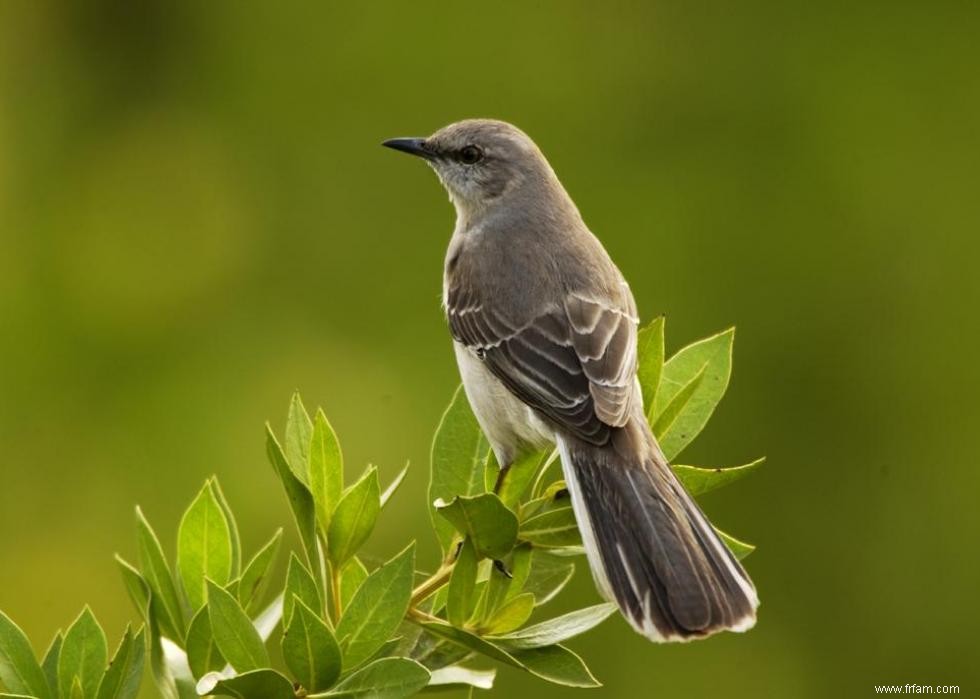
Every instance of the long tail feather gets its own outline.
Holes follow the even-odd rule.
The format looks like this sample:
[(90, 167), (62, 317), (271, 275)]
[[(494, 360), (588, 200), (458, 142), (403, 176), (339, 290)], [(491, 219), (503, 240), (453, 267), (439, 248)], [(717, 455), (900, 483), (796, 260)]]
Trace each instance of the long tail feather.
[(598, 447), (567, 436), (558, 438), (564, 473), (597, 587), (605, 597), (618, 603), (624, 615), (638, 632), (657, 642), (685, 641), (703, 637), (722, 630), (744, 631), (754, 626), (758, 597), (749, 577), (715, 532), (710, 523), (673, 474), (645, 423), (629, 425), (619, 442)]

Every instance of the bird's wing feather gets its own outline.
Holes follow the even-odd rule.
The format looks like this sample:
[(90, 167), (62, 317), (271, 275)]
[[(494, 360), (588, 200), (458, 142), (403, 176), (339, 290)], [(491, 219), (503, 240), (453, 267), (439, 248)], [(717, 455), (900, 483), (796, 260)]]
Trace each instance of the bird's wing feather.
[(447, 318), (454, 338), (475, 352), (493, 374), (519, 398), (577, 437), (595, 444), (604, 444), (609, 438), (610, 428), (625, 425), (635, 396), (636, 348), (636, 318), (631, 299), (622, 304), (584, 294), (569, 294), (561, 302), (542, 309), (523, 322), (514, 321), (490, 299), (482, 299), (471, 287), (459, 286), (448, 288), (446, 303)]
[(607, 301), (572, 293), (564, 302), (572, 337), (572, 341), (586, 377), (588, 378), (597, 416), (605, 423), (617, 427), (626, 424), (635, 392), (635, 378), (637, 366), (637, 318), (634, 308), (624, 308)]

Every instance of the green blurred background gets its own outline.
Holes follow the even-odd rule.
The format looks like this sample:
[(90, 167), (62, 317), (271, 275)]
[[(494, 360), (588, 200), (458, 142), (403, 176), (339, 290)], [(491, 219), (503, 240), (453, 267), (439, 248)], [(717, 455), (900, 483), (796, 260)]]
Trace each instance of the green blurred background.
[[(770, 462), (756, 475), (704, 501), (719, 526), (760, 546), (747, 563), (764, 600), (756, 630), (685, 646), (653, 647), (617, 618), (574, 644), (607, 687), (595, 696), (869, 696), (879, 683), (960, 684), (966, 694), (978, 687), (975, 626), (980, 617), (977, 426), (980, 193), (980, 6), (976, 3), (586, 2), (455, 3), (11, 2), (0, 5), (0, 605), (42, 646), (89, 601), (115, 640), (132, 613), (111, 559), (115, 550), (133, 559), (132, 505), (141, 503), (170, 549), (180, 513), (208, 474), (219, 473), (252, 550), (289, 516), (261, 446), (263, 420), (281, 424), (292, 389), (326, 409), (343, 441), (350, 475), (370, 460), (389, 478), (408, 457), (416, 466), (368, 547), (384, 558), (417, 534), (425, 565), (437, 560), (424, 506), (429, 437), (458, 380), (439, 304), (442, 259), (454, 216), (433, 175), (421, 164), (377, 146), (385, 137), (425, 134), (459, 117), (492, 116), (516, 122), (534, 137), (632, 285), (645, 320), (666, 312), (669, 350), (735, 323), (738, 327), (733, 385), (709, 428), (682, 461), (731, 466), (766, 453)], [(500, 696), (565, 696), (568, 692), (503, 669)], [(582, 568), (562, 607), (597, 599)]]

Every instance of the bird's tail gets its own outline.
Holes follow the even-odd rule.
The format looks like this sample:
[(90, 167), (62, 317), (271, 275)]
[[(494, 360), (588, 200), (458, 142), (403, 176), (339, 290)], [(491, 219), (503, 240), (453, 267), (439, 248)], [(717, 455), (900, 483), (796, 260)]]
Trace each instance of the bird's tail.
[(617, 602), (623, 614), (636, 630), (656, 642), (689, 641), (723, 630), (744, 631), (754, 626), (758, 598), (751, 580), (670, 469), (645, 422), (635, 418), (605, 446), (595, 446), (569, 436), (560, 437), (558, 441), (566, 482), (596, 584), (607, 599)]

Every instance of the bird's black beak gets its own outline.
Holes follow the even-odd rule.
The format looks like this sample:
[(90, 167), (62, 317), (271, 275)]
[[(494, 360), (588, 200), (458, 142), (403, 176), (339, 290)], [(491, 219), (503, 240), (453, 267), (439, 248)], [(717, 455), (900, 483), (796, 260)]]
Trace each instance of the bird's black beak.
[(395, 138), (384, 141), (382, 145), (386, 147), (401, 151), (427, 159), (431, 160), (434, 156), (433, 151), (426, 146), (425, 139), (419, 138)]

